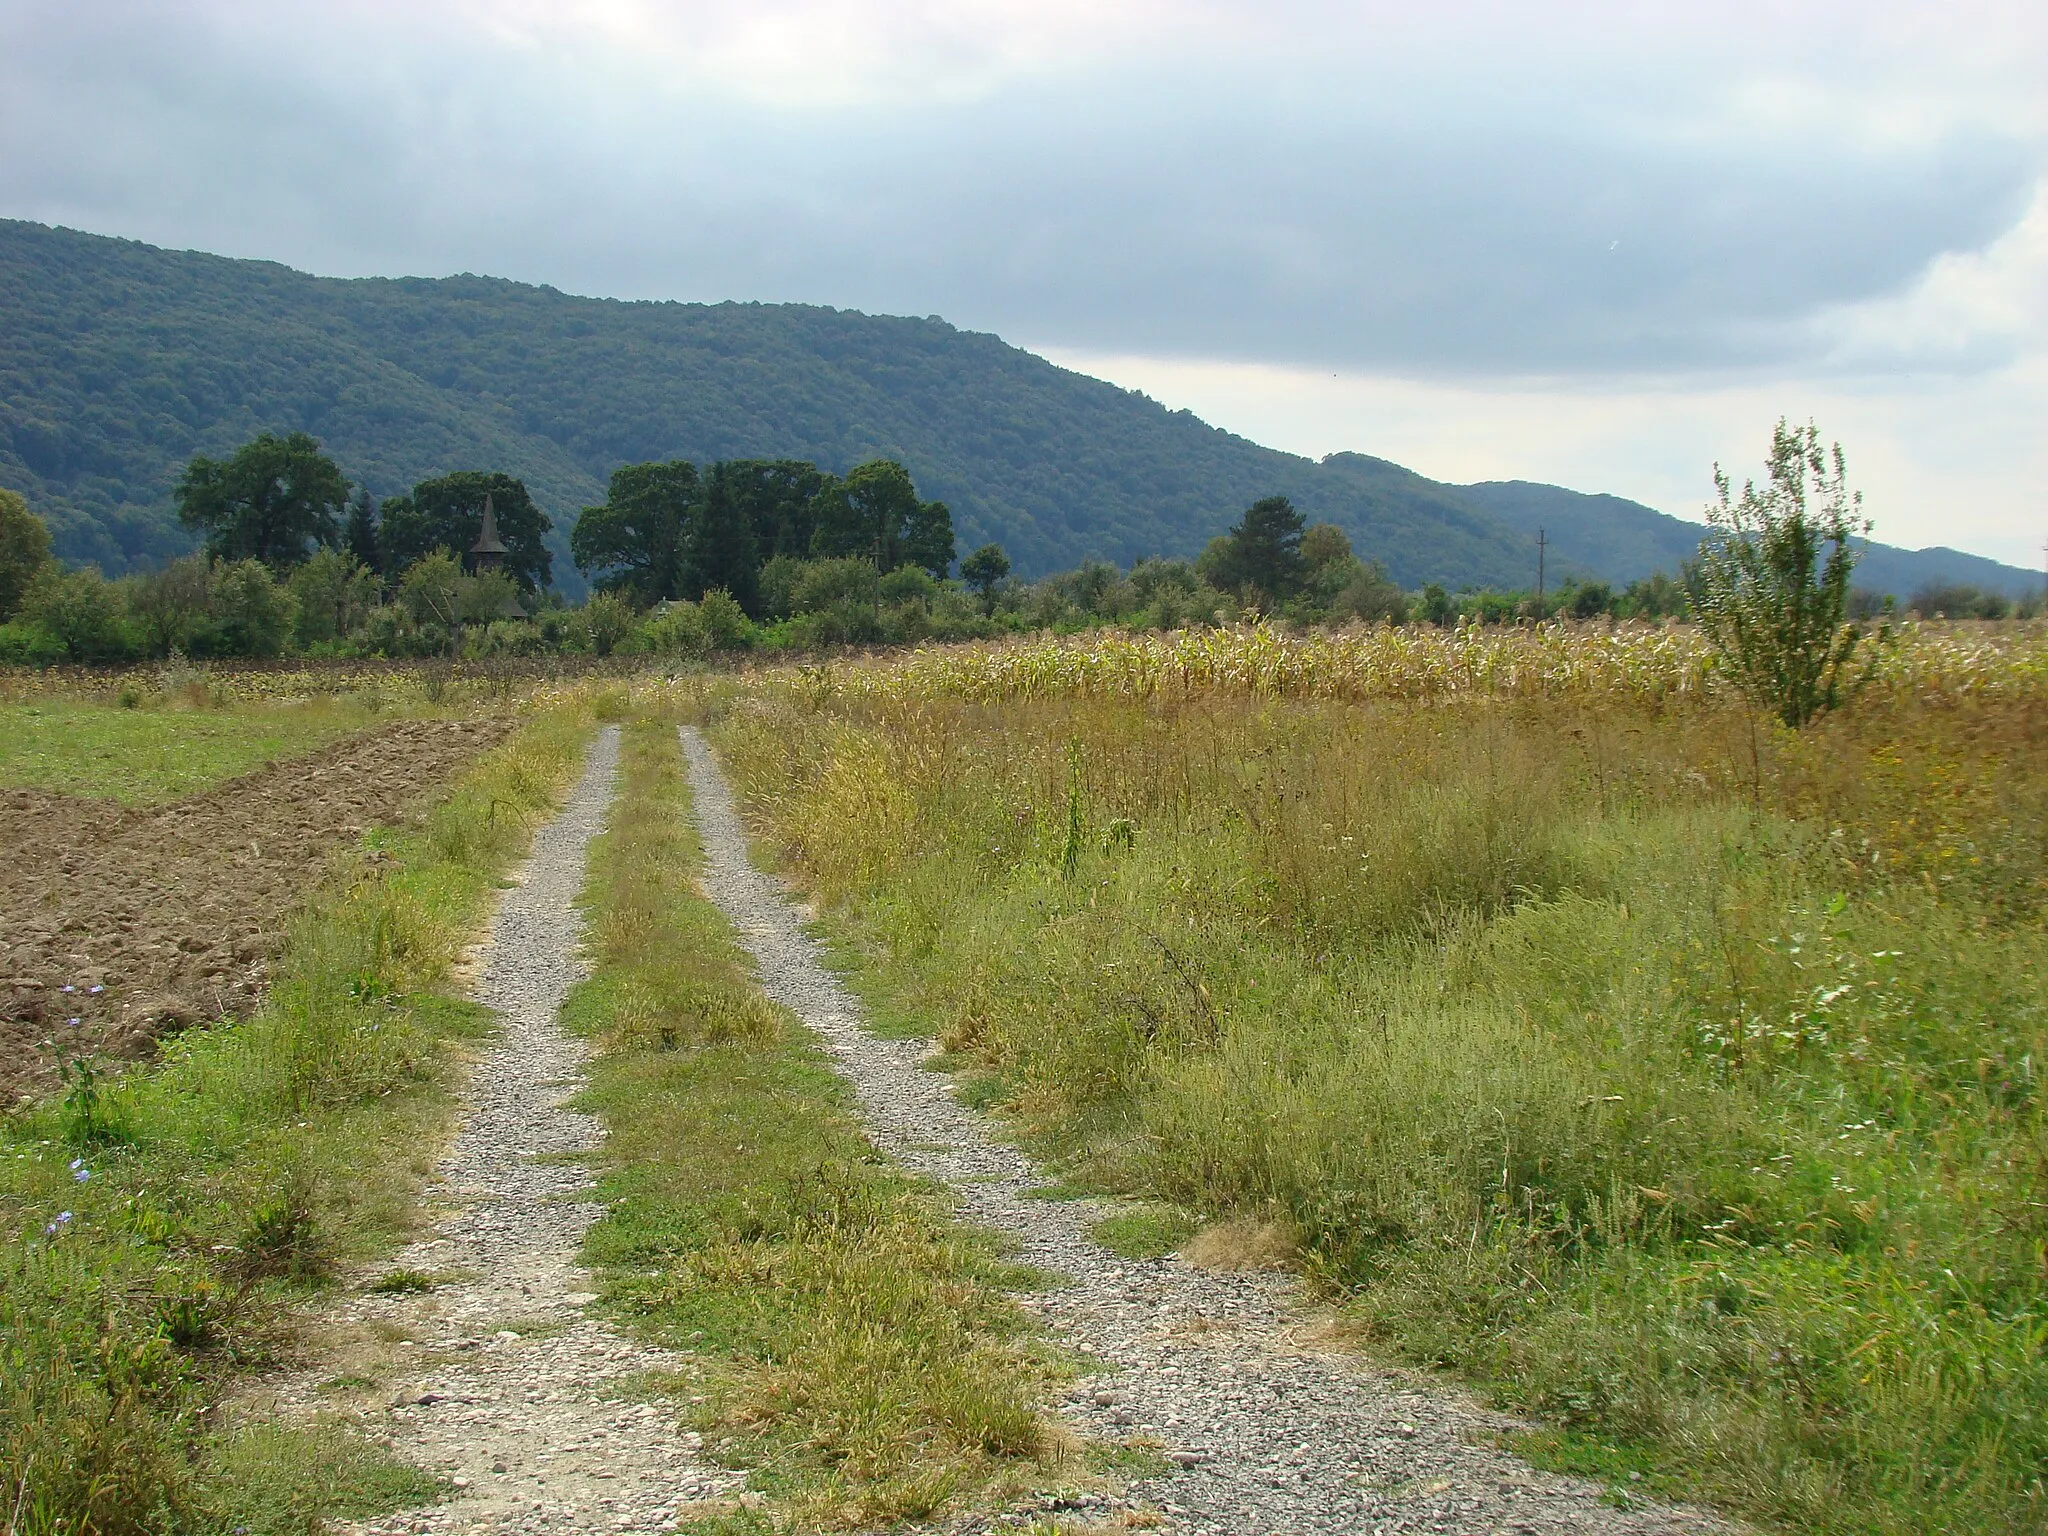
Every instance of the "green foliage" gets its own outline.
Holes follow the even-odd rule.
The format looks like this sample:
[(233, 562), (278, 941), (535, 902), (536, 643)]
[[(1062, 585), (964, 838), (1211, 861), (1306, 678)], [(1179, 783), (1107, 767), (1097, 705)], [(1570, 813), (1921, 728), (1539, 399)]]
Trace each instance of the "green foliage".
[(961, 562), (960, 571), (962, 581), (983, 600), (985, 611), (993, 612), (994, 588), (1010, 574), (1011, 565), (1008, 556), (998, 544), (988, 543), (975, 550)]
[[(290, 575), (289, 588), (296, 605), (297, 635), (301, 645), (326, 644), (345, 639), (359, 629), (379, 596), (381, 585), (374, 570), (364, 564), (350, 548), (320, 550)], [(177, 641), (168, 638), (161, 647), (167, 652)]]
[(696, 467), (686, 461), (626, 465), (612, 472), (605, 504), (585, 508), (570, 535), (570, 550), (578, 568), (597, 577), (600, 587), (628, 589), (645, 605), (684, 597), (686, 529), (702, 492)]
[(609, 656), (633, 630), (634, 618), (631, 608), (615, 594), (601, 591), (590, 598), (583, 611), (583, 623), (591, 650), (600, 657)]
[(1845, 461), (1839, 444), (1824, 451), (1816, 428), (1794, 429), (1781, 419), (1774, 429), (1765, 489), (1745, 481), (1740, 500), (1732, 499), (1732, 480), (1715, 466), (1718, 501), (1707, 509), (1712, 532), (1699, 550), (1699, 620), (1730, 677), (1756, 702), (1796, 729), (1837, 706), (1869, 674), (1851, 670), (1863, 637), (1847, 617), (1850, 586), (1857, 555), (1853, 540), (1868, 533), (1869, 521), (1860, 517), (1861, 495), (1847, 490)]
[[(163, 656), (191, 647), (196, 630), (212, 615), (212, 561), (204, 556), (190, 556), (171, 561), (157, 570), (129, 579), (127, 590), (128, 610), (146, 635), (152, 653)], [(329, 557), (324, 550), (308, 564), (315, 564)], [(300, 572), (294, 572), (295, 589)]]
[(292, 635), (299, 607), (291, 589), (276, 579), (269, 568), (254, 558), (220, 566), (213, 573), (208, 605), (219, 627), (222, 649), (232, 654), (272, 658), (282, 653)]
[(67, 795), (104, 797), (126, 804), (152, 804), (182, 798), (269, 762), (303, 754), (366, 722), (367, 715), (358, 708), (322, 701), (313, 704), (236, 706), (228, 709), (127, 709), (96, 704), (50, 702), (0, 705), (0, 786), (24, 785)]
[(532, 592), (549, 586), (553, 559), (544, 539), (553, 523), (536, 505), (523, 481), (503, 472), (462, 471), (426, 480), (415, 485), (410, 495), (387, 498), (382, 505), (378, 538), (379, 570), (394, 576), (440, 549), (452, 553), (467, 566), (467, 554), (479, 538), (486, 499), (490, 501), (498, 531), (507, 548), (503, 565), (524, 591)]
[(341, 533), (340, 514), (348, 496), (348, 484), (337, 465), (321, 451), (319, 442), (302, 431), (281, 437), (266, 431), (241, 447), (229, 458), (220, 462), (199, 454), (188, 463), (174, 493), (180, 523), (206, 534), (208, 554), (226, 561), (254, 560), (286, 569), (305, 558), (310, 548), (334, 544)]
[(30, 511), (25, 500), (17, 493), (0, 487), (0, 624), (14, 617), (31, 583), (50, 559), (50, 538), (46, 525)]
[[(1251, 505), (1237, 524), (1209, 545), (1198, 568), (1211, 585), (1238, 593), (1241, 598), (1271, 607), (1298, 592), (1310, 569), (1302, 549), (1306, 521), (1285, 496), (1267, 496)], [(1327, 556), (1327, 539), (1322, 541)]]
[(891, 571), (904, 564), (920, 566), (939, 579), (947, 575), (954, 560), (954, 532), (949, 510), (943, 502), (920, 502), (907, 469), (894, 460), (872, 460), (854, 467), (841, 481), (826, 484), (815, 503), (812, 554), (822, 558), (864, 557), (880, 571)]
[(1973, 619), (1996, 620), (2007, 618), (2014, 605), (2001, 593), (1989, 591), (1964, 583), (1939, 583), (1921, 587), (1912, 593), (1904, 605), (1910, 610), (1928, 618)]
[(65, 659), (81, 663), (106, 663), (129, 659), (134, 649), (119, 589), (107, 581), (95, 566), (68, 573), (48, 564), (41, 569), (24, 592), (20, 616), (41, 629), (61, 647)]

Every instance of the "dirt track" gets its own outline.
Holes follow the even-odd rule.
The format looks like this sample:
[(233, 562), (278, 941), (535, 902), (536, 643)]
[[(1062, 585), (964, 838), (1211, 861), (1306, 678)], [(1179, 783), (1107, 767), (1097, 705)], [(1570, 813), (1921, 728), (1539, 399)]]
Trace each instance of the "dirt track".
[(76, 1055), (145, 1055), (158, 1037), (191, 1023), (246, 1012), (264, 989), (268, 961), (291, 914), (325, 870), (328, 853), (375, 825), (392, 823), (513, 727), (511, 718), (490, 717), (459, 721), (403, 721), (361, 733), (167, 806), (130, 809), (27, 789), (0, 791), (0, 1106), (50, 1086), (60, 1060)]

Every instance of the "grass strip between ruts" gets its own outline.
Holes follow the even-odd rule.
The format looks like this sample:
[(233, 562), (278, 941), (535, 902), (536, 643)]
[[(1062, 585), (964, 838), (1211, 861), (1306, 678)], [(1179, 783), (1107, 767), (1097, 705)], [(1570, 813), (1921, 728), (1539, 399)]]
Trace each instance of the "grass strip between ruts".
[(450, 970), (500, 880), (577, 775), (588, 730), (587, 711), (563, 708), (543, 714), (476, 764), (417, 825), (370, 834), (295, 924), (265, 1003), (249, 1020), (192, 1032), (168, 1045), (159, 1063), (112, 1079), (72, 1073), (69, 1094), (0, 1120), (0, 1478), (10, 1536), (311, 1532), (325, 1516), (364, 1516), (434, 1496), (434, 1482), (339, 1427), (268, 1425), (220, 1428), (213, 1410), (243, 1372), (273, 1362), (292, 1336), (295, 1306), (345, 1266), (394, 1247), (411, 1221), (433, 1134), (448, 1112), (447, 1072), (460, 1045), (484, 1031), (482, 1011), (450, 994)]
[(758, 990), (723, 918), (693, 887), (700, 858), (673, 723), (655, 719), (627, 729), (622, 794), (596, 847), (587, 892), (596, 971), (571, 994), (564, 1017), (599, 1049), (584, 1105), (604, 1117), (603, 1192), (610, 1209), (587, 1240), (613, 1312), (643, 1336), (684, 1353), (689, 1363), (668, 1387), (685, 1401), (713, 1459), (748, 1470), (748, 1496), (684, 1513), (685, 1528), (696, 1533), (880, 1525), (1017, 1490), (1073, 1471), (1066, 1441), (1037, 1408), (1062, 1370), (1001, 1288), (1025, 1277), (1006, 1269), (987, 1239), (951, 1223), (936, 1192), (899, 1172), (867, 1143), (855, 1118), (850, 1091), (812, 1039)]

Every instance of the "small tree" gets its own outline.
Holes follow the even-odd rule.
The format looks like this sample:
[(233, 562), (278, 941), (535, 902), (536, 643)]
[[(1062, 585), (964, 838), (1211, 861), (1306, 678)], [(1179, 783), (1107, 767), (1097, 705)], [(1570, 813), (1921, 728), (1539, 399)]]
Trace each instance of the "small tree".
[(224, 646), (234, 654), (271, 658), (281, 653), (292, 634), (298, 603), (289, 588), (276, 580), (263, 562), (252, 558), (220, 566), (212, 573), (210, 604)]
[(1696, 573), (1698, 618), (1724, 670), (1753, 701), (1796, 729), (1839, 704), (1869, 677), (1877, 652), (1871, 648), (1860, 674), (1851, 668), (1864, 636), (1847, 620), (1851, 578), (1859, 554), (1853, 541), (1868, 534), (1872, 524), (1860, 514), (1861, 495), (1847, 490), (1845, 458), (1838, 443), (1824, 451), (1816, 428), (1795, 429), (1782, 418), (1774, 430), (1765, 489), (1747, 481), (1735, 499), (1730, 478), (1716, 465), (1717, 502), (1706, 509), (1711, 531), (1701, 545)]
[(989, 543), (977, 549), (960, 562), (960, 572), (962, 581), (981, 598), (985, 612), (992, 613), (994, 604), (994, 588), (1010, 573), (1011, 562), (999, 544)]
[(211, 563), (203, 556), (189, 556), (172, 561), (156, 571), (131, 579), (128, 596), (129, 613), (145, 628), (155, 653), (166, 655), (187, 645), (193, 630), (210, 614)]
[(0, 489), (0, 624), (10, 620), (19, 608), (30, 585), (37, 575), (50, 561), (50, 539), (47, 526), (30, 511), (24, 498), (10, 490)]

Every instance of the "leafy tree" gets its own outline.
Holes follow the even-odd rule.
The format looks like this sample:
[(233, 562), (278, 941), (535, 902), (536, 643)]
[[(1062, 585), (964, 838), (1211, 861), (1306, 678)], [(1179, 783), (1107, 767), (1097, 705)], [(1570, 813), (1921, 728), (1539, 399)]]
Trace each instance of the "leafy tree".
[(238, 450), (223, 462), (201, 456), (191, 459), (173, 493), (181, 524), (206, 531), (208, 553), (225, 560), (255, 559), (281, 569), (305, 559), (311, 546), (330, 545), (340, 537), (339, 514), (348, 496), (348, 482), (312, 436), (299, 431), (283, 438), (265, 432)]
[(961, 580), (982, 599), (985, 612), (992, 613), (994, 605), (994, 589), (1010, 572), (1011, 566), (1008, 556), (998, 544), (988, 543), (974, 551), (960, 563)]
[(175, 560), (156, 571), (130, 580), (127, 601), (130, 614), (140, 623), (149, 638), (154, 654), (167, 655), (188, 645), (196, 628), (210, 615), (211, 562), (205, 557), (194, 555)]
[(757, 575), (758, 569), (754, 527), (747, 508), (744, 473), (722, 463), (713, 465), (706, 480), (704, 494), (688, 521), (685, 542), (686, 596), (695, 599), (710, 591), (722, 591), (745, 610), (758, 613)]
[(571, 533), (571, 554), (579, 569), (595, 576), (600, 589), (630, 589), (642, 603), (651, 604), (684, 596), (686, 543), (692, 511), (703, 494), (695, 464), (678, 460), (625, 466), (611, 472), (605, 504), (585, 509)]
[(950, 511), (943, 502), (920, 502), (909, 474), (899, 462), (875, 459), (854, 468), (842, 481), (824, 486), (816, 502), (812, 554), (826, 558), (864, 557), (879, 571), (888, 571), (906, 563), (919, 565), (941, 579), (949, 572), (955, 552)]
[(289, 588), (279, 582), (262, 561), (251, 558), (219, 566), (212, 575), (209, 605), (218, 630), (220, 649), (231, 654), (271, 658), (282, 653), (292, 632), (298, 606)]
[(1213, 585), (1276, 602), (1298, 592), (1308, 571), (1302, 548), (1305, 526), (1303, 517), (1285, 496), (1270, 496), (1255, 502), (1226, 534), (1211, 542), (1198, 569)]
[(0, 488), (0, 624), (9, 621), (19, 609), (24, 595), (35, 577), (50, 562), (50, 538), (47, 526), (29, 510), (26, 500), (16, 492)]
[(461, 622), (459, 598), (462, 575), (460, 564), (449, 550), (440, 547), (421, 557), (406, 569), (400, 581), (399, 599), (416, 625), (440, 625), (453, 633)]
[(1408, 617), (1409, 605), (1405, 596), (1378, 562), (1360, 563), (1347, 555), (1356, 571), (1330, 602), (1331, 617), (1355, 619), (1365, 623), (1404, 623)]
[(491, 499), (495, 521), (507, 551), (503, 566), (525, 592), (537, 591), (550, 583), (552, 558), (543, 541), (552, 524), (533, 501), (523, 482), (500, 472), (461, 471), (419, 483), (409, 497), (388, 497), (381, 508), (380, 548), (383, 571), (404, 571), (439, 548), (462, 560), (479, 536), (486, 497)]
[(1861, 496), (1847, 489), (1845, 460), (1839, 444), (1824, 450), (1816, 427), (1796, 429), (1781, 418), (1773, 432), (1766, 488), (1748, 481), (1735, 499), (1730, 478), (1715, 465), (1716, 502), (1706, 509), (1711, 531), (1701, 545), (1698, 566), (1700, 621), (1723, 669), (1751, 699), (1795, 729), (1837, 706), (1867, 678), (1877, 656), (1874, 648), (1861, 674), (1850, 669), (1864, 638), (1846, 616), (1858, 538), (1867, 537), (1871, 523), (1860, 515)]
[(727, 487), (749, 518), (756, 552), (764, 561), (781, 556), (803, 559), (810, 554), (815, 527), (816, 506), (822, 493), (838, 482), (811, 462), (799, 460), (729, 460), (713, 466), (713, 473), (723, 475)]
[(946, 503), (933, 500), (919, 502), (906, 527), (902, 553), (907, 562), (926, 571), (936, 580), (946, 579), (955, 559), (955, 537), (950, 511)]
[(297, 605), (299, 638), (306, 644), (345, 639), (358, 628), (376, 600), (378, 577), (349, 550), (322, 550), (293, 572), (289, 584)]
[(1572, 588), (1568, 601), (1568, 610), (1574, 619), (1588, 620), (1608, 614), (1613, 611), (1615, 600), (1611, 585), (1602, 581), (1589, 581)]
[(1355, 558), (1348, 536), (1336, 525), (1325, 522), (1307, 528), (1303, 534), (1299, 548), (1301, 557), (1307, 572), (1312, 575), (1329, 566), (1346, 564)]
[(1424, 585), (1416, 611), (1418, 616), (1430, 623), (1440, 626), (1449, 625), (1457, 616), (1457, 605), (1441, 585), (1434, 583)]

